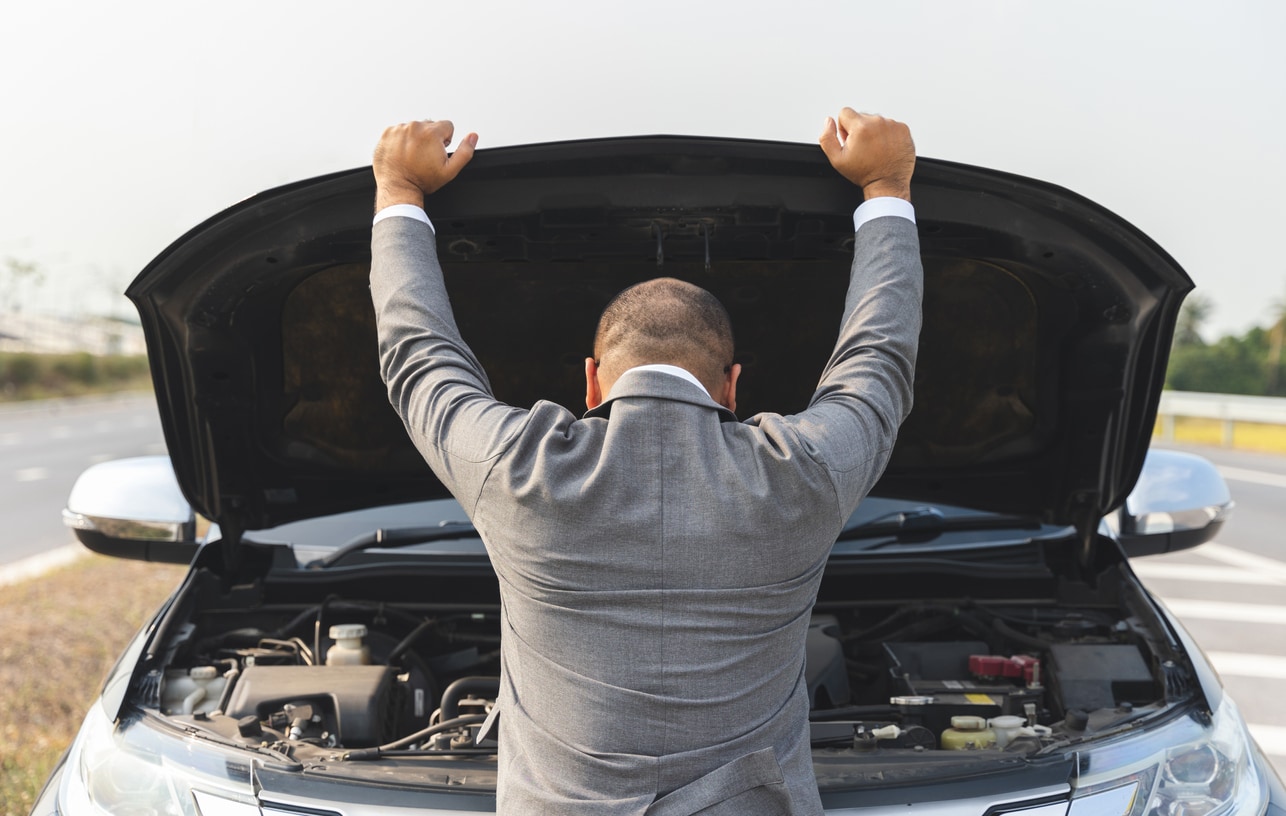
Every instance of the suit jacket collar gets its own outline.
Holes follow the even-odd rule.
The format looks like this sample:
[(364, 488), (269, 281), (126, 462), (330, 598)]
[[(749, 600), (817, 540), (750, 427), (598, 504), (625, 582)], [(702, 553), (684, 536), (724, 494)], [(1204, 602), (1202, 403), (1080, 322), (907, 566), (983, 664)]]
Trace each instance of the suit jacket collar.
[(610, 416), (612, 403), (622, 399), (637, 398), (664, 399), (692, 404), (719, 412), (721, 421), (738, 421), (734, 413), (715, 402), (705, 390), (679, 377), (658, 371), (633, 369), (624, 373), (613, 385), (608, 399), (583, 415), (587, 418), (593, 417), (606, 418)]

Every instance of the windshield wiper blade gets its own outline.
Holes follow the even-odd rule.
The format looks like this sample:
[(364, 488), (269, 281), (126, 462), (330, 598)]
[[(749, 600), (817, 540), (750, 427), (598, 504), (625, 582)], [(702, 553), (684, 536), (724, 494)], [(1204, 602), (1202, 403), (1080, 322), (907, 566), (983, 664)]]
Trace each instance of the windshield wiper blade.
[(1040, 530), (1042, 523), (1038, 516), (981, 513), (977, 514), (948, 516), (936, 507), (922, 506), (892, 514), (843, 530), (836, 538), (836, 542), (871, 538), (894, 537), (897, 543), (911, 543), (929, 541), (948, 531), (964, 531), (1022, 529)]
[(307, 569), (326, 569), (353, 553), (369, 549), (380, 548), (391, 549), (438, 541), (480, 537), (478, 531), (469, 522), (444, 522), (439, 525), (430, 527), (412, 527), (388, 529), (381, 528), (354, 538), (326, 556), (306, 564)]

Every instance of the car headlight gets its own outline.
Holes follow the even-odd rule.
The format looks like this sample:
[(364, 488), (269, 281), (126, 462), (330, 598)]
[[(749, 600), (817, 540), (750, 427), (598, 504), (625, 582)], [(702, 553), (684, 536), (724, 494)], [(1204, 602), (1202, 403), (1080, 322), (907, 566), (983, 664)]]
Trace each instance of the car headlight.
[(1267, 795), (1266, 783), (1251, 758), (1245, 724), (1231, 699), (1226, 696), (1208, 724), (1192, 716), (1184, 717), (1143, 734), (1130, 735), (1084, 753), (1068, 816), (1107, 814), (1126, 816), (1254, 816), (1263, 813)]
[(244, 758), (195, 739), (185, 739), (162, 733), (139, 720), (116, 729), (97, 704), (91, 708), (69, 754), (59, 793), (59, 811), (75, 816), (197, 816), (217, 802), (219, 813), (259, 813), (251, 782), (251, 766)]

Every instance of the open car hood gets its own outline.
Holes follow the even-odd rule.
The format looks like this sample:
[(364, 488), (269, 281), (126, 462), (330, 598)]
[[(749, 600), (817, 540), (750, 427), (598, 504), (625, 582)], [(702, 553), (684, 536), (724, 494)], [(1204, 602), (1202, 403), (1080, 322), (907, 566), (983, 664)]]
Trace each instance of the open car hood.
[[(583, 365), (600, 311), (618, 290), (659, 274), (693, 281), (718, 295), (731, 312), (743, 374), (737, 398), (744, 417), (760, 411), (795, 412), (805, 407), (836, 337), (852, 253), (852, 212), (862, 193), (834, 172), (816, 145), (662, 136), (555, 143), (480, 150), (460, 177), (427, 200), (459, 327), (484, 364), (499, 399), (522, 407), (544, 398), (583, 411)], [(921, 158), (912, 184), (927, 281), (914, 410), (902, 428), (894, 455), (874, 494), (1039, 516), (1086, 530), (1125, 499), (1144, 461), (1180, 301), (1193, 284), (1170, 256), (1126, 221), (1063, 188), (995, 171)], [(408, 440), (380, 382), (368, 276), (374, 182), (368, 167), (268, 190), (219, 214), (184, 235), (147, 266), (126, 291), (141, 313), (165, 436), (181, 487), (196, 510), (232, 532), (355, 508), (447, 495)]]

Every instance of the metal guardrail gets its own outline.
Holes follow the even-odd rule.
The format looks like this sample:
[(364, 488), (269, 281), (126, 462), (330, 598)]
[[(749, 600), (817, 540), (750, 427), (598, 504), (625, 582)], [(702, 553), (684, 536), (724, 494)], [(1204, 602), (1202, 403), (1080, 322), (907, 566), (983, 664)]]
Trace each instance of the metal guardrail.
[(1225, 447), (1232, 447), (1235, 422), (1246, 422), (1279, 425), (1286, 425), (1286, 398), (1262, 397), (1193, 392), (1163, 391), (1158, 412), (1162, 439), (1174, 440), (1174, 417), (1188, 417), (1220, 420), (1222, 427), (1222, 442)]

